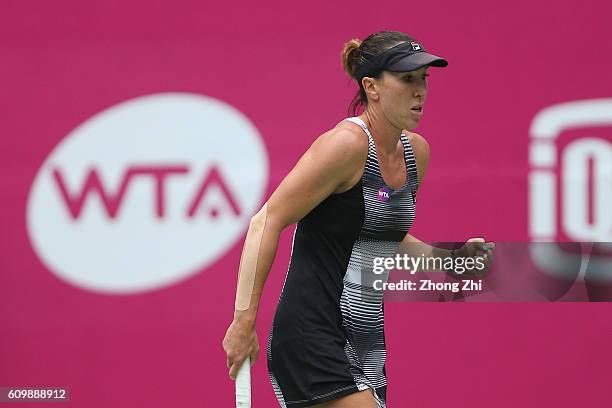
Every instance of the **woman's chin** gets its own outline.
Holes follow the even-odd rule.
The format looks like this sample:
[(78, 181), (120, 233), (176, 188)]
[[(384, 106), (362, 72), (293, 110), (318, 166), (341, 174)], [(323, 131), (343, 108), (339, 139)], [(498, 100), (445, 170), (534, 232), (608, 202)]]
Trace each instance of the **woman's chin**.
[(409, 119), (407, 120), (406, 120), (404, 125), (404, 129), (408, 131), (411, 131), (417, 127), (420, 121), (420, 119)]

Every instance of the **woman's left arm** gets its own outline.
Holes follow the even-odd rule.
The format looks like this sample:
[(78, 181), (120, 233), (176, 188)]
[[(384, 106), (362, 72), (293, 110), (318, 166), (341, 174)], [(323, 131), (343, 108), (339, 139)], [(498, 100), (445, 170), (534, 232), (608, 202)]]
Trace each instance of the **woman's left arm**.
[[(492, 258), (495, 245), (493, 242), (487, 242), (482, 238), (470, 238), (462, 247), (457, 250), (452, 251), (444, 248), (435, 247), (425, 243), (407, 232), (397, 251), (400, 256), (406, 255), (417, 257), (423, 255), (427, 258), (443, 258), (461, 256), (465, 257), (484, 256), (488, 267)], [(408, 135), (415, 157), (418, 179), (418, 187), (421, 187), (429, 163), (430, 153), (430, 148), (428, 143), (425, 138), (418, 134), (409, 132)]]
[[(398, 254), (402, 255), (406, 254), (410, 256), (419, 256), (422, 254), (426, 257), (443, 257), (451, 256), (450, 251), (445, 249), (431, 246), (421, 241), (408, 232), (402, 241), (398, 250)], [(424, 137), (417, 133), (407, 132), (408, 136), (415, 158), (416, 163), (418, 180), (417, 189), (421, 186), (429, 163), (430, 151), (430, 146)]]

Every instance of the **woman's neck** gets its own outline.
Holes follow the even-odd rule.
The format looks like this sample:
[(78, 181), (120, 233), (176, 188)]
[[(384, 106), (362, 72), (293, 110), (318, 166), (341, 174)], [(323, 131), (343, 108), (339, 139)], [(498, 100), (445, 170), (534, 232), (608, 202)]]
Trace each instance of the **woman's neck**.
[(402, 130), (395, 127), (380, 113), (370, 109), (366, 109), (359, 117), (365, 122), (367, 127), (369, 128), (376, 143), (377, 151), (382, 153), (385, 155), (391, 155), (396, 151)]

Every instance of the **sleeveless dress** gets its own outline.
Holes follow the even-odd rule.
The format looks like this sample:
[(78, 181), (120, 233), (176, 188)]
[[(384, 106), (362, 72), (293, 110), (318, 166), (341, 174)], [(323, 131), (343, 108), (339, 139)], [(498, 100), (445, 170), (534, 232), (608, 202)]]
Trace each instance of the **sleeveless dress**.
[(290, 263), (268, 339), (267, 356), (270, 379), (281, 407), (305, 407), (331, 400), (362, 390), (371, 389), (379, 407), (385, 407), (387, 386), (385, 369), (386, 351), (385, 343), (383, 291), (373, 289), (373, 280), (387, 280), (387, 272), (376, 276), (373, 272), (373, 257), (394, 257), (399, 244), (413, 224), (415, 216), (415, 196), (418, 186), (417, 170), (413, 151), (407, 136), (401, 133), (408, 180), (400, 189), (395, 190), (385, 185), (380, 171), (374, 140), (365, 123), (358, 116), (345, 119), (361, 126), (369, 140), (368, 154), (363, 175), (358, 183), (346, 192), (330, 195), (298, 222), (293, 237)]

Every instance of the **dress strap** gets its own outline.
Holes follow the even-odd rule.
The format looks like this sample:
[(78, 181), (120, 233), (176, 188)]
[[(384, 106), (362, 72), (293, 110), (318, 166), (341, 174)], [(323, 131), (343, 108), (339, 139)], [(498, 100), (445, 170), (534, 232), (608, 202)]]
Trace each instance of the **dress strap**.
[[(404, 147), (404, 157), (406, 165), (409, 182), (410, 191), (411, 191), (414, 198), (419, 187), (417, 169), (415, 157), (410, 141), (404, 132), (401, 132), (400, 139)], [(368, 136), (371, 144), (374, 144), (374, 140), (370, 131), (364, 121), (358, 117), (350, 117), (343, 120), (352, 122), (360, 126)]]
[(373, 138), (367, 126), (363, 120), (361, 118), (357, 117), (350, 117), (345, 119), (345, 121), (349, 121), (356, 124), (361, 127), (371, 140), (373, 140)]
[(402, 132), (400, 138), (404, 146), (404, 152), (408, 175), (409, 177), (409, 183), (411, 192), (415, 195), (419, 187), (418, 182), (418, 172), (416, 164), (415, 156), (410, 142), (408, 137)]

